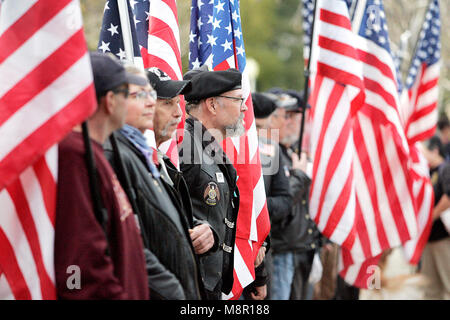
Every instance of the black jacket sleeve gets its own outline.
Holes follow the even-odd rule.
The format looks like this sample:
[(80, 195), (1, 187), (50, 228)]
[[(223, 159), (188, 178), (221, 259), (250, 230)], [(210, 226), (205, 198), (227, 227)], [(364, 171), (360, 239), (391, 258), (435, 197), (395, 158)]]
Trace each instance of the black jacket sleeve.
[(294, 205), (300, 201), (308, 196), (307, 192), (308, 192), (311, 180), (306, 173), (301, 170), (297, 169), (291, 169), (290, 172), (290, 180), (289, 178), (290, 191)]
[(278, 222), (284, 220), (289, 214), (291, 210), (292, 204), (292, 199), (289, 188), (289, 180), (285, 173), (284, 168), (285, 164), (283, 158), (279, 156), (279, 169), (275, 175), (273, 175), (270, 186), (270, 190), (266, 190), (267, 196), (267, 203), (268, 209), (272, 222)]
[(183, 289), (180, 283), (176, 277), (160, 263), (157, 257), (149, 250), (145, 248), (144, 251), (146, 263), (146, 267), (148, 276), (148, 283), (150, 290), (150, 299), (161, 300), (185, 300), (185, 295)]

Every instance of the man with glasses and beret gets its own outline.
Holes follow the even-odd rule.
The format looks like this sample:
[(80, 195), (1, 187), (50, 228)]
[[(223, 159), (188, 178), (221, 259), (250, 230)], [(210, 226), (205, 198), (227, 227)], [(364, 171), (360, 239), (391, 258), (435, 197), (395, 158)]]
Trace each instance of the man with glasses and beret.
[(156, 152), (147, 143), (143, 133), (148, 129), (152, 129), (157, 93), (150, 84), (144, 71), (131, 66), (126, 69), (137, 76), (143, 81), (140, 85), (131, 85), (127, 106), (126, 124), (113, 134), (118, 147), (114, 149), (114, 139), (109, 143), (105, 144), (105, 153), (119, 177), (122, 184), (127, 186), (127, 191), (137, 214), (140, 224), (141, 232), (147, 252), (148, 284), (150, 288), (150, 299), (161, 300), (198, 300), (203, 298), (203, 285), (201, 281), (196, 254), (189, 233), (191, 223), (184, 213), (182, 203), (171, 191), (170, 187), (160, 174)]
[(219, 301), (222, 297), (222, 293), (229, 294), (233, 284), (234, 248), (236, 229), (236, 224), (239, 205), (239, 192), (237, 186), (237, 176), (236, 171), (221, 146), (222, 141), (227, 137), (234, 137), (244, 134), (244, 113), (247, 109), (244, 101), (241, 85), (242, 75), (237, 69), (230, 69), (223, 71), (208, 71), (207, 66), (192, 70), (184, 74), (184, 80), (191, 80), (192, 89), (184, 95), (187, 102), (186, 109), (189, 116), (186, 121), (183, 142), (180, 151), (180, 168), (190, 188), (191, 198), (195, 216), (199, 219), (207, 221), (218, 234), (219, 250), (200, 257), (201, 274), (205, 285), (208, 299)]
[(104, 221), (99, 221), (95, 213), (93, 195), (90, 190), (90, 180), (85, 159), (86, 149), (80, 128), (76, 127), (59, 145), (57, 197), (56, 209), (54, 258), (57, 295), (59, 299), (148, 299), (148, 290), (142, 242), (130, 203), (110, 165), (103, 155), (102, 145), (111, 133), (123, 125), (126, 117), (128, 91), (130, 86), (140, 83), (140, 79), (126, 72), (122, 65), (116, 59), (104, 54), (93, 52), (90, 55), (98, 104), (96, 112), (87, 120), (90, 142), (95, 162), (100, 200), (106, 213)]

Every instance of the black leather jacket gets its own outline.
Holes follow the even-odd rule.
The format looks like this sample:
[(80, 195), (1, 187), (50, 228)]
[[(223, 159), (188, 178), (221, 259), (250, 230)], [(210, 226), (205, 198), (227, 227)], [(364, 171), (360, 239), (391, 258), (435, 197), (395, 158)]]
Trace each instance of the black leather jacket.
[(192, 227), (192, 221), (183, 212), (181, 201), (174, 196), (169, 187), (161, 178), (154, 177), (147, 168), (145, 156), (123, 135), (118, 130), (115, 134), (125, 170), (126, 178), (118, 171), (118, 165), (109, 140), (104, 146), (106, 156), (111, 163), (122, 185), (125, 185), (124, 179), (128, 179), (130, 187), (126, 192), (129, 197), (133, 197), (137, 206), (137, 214), (139, 219), (145, 247), (150, 250), (146, 252), (147, 268), (149, 275), (150, 299), (188, 299), (192, 300), (201, 299), (203, 287), (199, 277), (199, 272), (195, 252), (189, 234), (188, 229)]
[(196, 119), (191, 117), (186, 120), (183, 143), (180, 149), (180, 168), (189, 187), (195, 217), (202, 220), (206, 220), (218, 234), (219, 242), (219, 250), (208, 255), (201, 255), (200, 260), (200, 268), (205, 287), (209, 291), (214, 292), (220, 280), (222, 280), (221, 292), (227, 294), (231, 291), (233, 280), (234, 249), (237, 217), (239, 206), (239, 194), (236, 182), (237, 178), (235, 169), (225, 154), (222, 149), (201, 123)]
[(321, 245), (322, 237), (315, 223), (309, 215), (309, 188), (311, 181), (304, 171), (292, 168), (291, 154), (292, 150), (286, 148), (280, 144), (280, 154), (282, 158), (283, 166), (278, 170), (284, 170), (289, 177), (289, 185), (292, 198), (293, 204), (290, 214), (282, 224), (276, 224), (272, 225), (271, 234), (271, 246), (274, 253), (291, 251), (298, 252), (303, 252), (311, 250), (317, 250)]

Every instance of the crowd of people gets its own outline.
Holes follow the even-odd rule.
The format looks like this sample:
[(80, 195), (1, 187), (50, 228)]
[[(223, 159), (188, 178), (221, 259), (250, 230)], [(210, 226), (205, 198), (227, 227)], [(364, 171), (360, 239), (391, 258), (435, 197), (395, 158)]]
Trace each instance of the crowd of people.
[[(113, 56), (96, 52), (90, 52), (98, 107), (95, 113), (66, 136), (59, 146), (58, 186), (55, 231), (55, 265), (57, 294), (59, 299), (102, 299), (217, 300), (230, 293), (233, 285), (234, 248), (240, 200), (236, 170), (221, 145), (224, 139), (244, 134), (244, 114), (247, 109), (242, 89), (242, 75), (238, 70), (210, 71), (205, 66), (188, 71), (181, 80), (173, 80), (163, 71), (157, 68), (143, 70), (123, 64)], [(252, 97), (271, 231), (255, 259), (255, 281), (245, 288), (241, 299), (257, 300), (270, 299), (276, 300), (331, 299), (357, 298), (358, 290), (344, 283), (333, 267), (332, 276), (324, 270), (321, 281), (331, 282), (329, 293), (319, 295), (311, 280), (313, 265), (333, 251), (333, 244), (323, 237), (309, 214), (308, 201), (310, 180), (308, 167), (310, 158), (306, 151), (298, 153), (301, 117), (306, 115), (309, 109), (303, 110), (303, 93), (275, 88), (265, 92), (252, 93)], [(437, 172), (435, 222), (424, 256), (422, 269), (434, 282), (430, 298), (449, 297), (450, 289), (449, 264), (449, 235), (439, 217), (450, 205), (450, 173), (447, 131), (450, 127), (448, 122), (438, 129), (442, 137), (430, 140), (426, 155), (433, 171)], [(186, 102), (186, 116), (182, 142), (179, 148), (179, 167), (159, 147), (172, 138), (183, 116), (179, 103), (182, 96)], [(79, 285), (70, 284), (74, 279), (69, 271), (72, 266), (79, 268)], [(147, 130), (154, 131), (155, 146), (148, 142)]]

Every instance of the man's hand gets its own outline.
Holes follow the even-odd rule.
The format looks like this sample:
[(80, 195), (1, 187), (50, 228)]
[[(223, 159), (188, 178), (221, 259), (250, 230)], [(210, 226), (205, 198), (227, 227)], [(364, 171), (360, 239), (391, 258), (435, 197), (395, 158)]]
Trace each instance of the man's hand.
[(256, 292), (251, 292), (251, 294), (250, 295), (253, 300), (264, 300), (267, 294), (267, 285), (265, 285), (263, 286), (254, 288)]
[(292, 159), (292, 168), (297, 169), (299, 169), (306, 173), (307, 167), (307, 154), (304, 152), (301, 153), (301, 157), (299, 160), (298, 154), (294, 152), (291, 157)]
[(261, 246), (259, 250), (254, 264), (255, 268), (259, 266), (262, 262), (265, 256), (266, 248), (267, 247)]
[(201, 224), (189, 230), (190, 236), (196, 254), (202, 254), (206, 252), (213, 247), (214, 243), (214, 237), (212, 231), (209, 226), (210, 225), (205, 224)]

